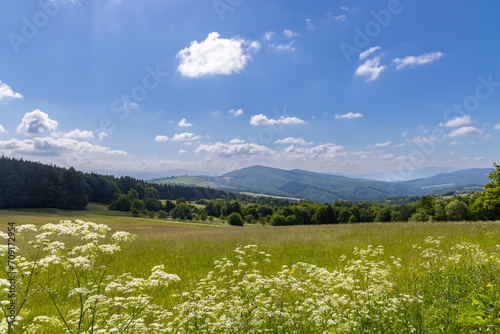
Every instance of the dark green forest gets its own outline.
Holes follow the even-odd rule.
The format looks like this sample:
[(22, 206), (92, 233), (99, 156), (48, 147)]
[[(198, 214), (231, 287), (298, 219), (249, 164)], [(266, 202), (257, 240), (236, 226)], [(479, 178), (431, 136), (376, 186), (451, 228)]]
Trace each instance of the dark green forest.
[[(130, 212), (130, 215), (164, 219), (212, 220), (216, 218), (226, 220), (233, 225), (239, 225), (260, 223), (278, 226), (289, 225), (332, 224), (375, 222), (496, 220), (500, 219), (500, 165), (494, 164), (495, 169), (489, 176), (490, 182), (485, 184), (484, 191), (475, 193), (471, 196), (455, 196), (446, 198), (434, 195), (389, 198), (385, 200), (367, 201), (336, 200), (332, 203), (316, 203), (308, 201), (295, 202), (271, 197), (243, 195), (207, 188), (151, 183), (125, 176), (118, 178), (113, 176), (79, 172), (72, 168), (68, 169), (39, 163), (4, 157), (0, 158), (0, 208), (53, 208), (82, 210), (90, 202), (109, 204), (109, 209)], [(189, 204), (194, 201), (197, 205)], [(166, 200), (163, 204), (160, 199)]]
[(117, 177), (112, 176), (78, 172), (73, 168), (68, 169), (20, 159), (16, 159), (2, 156), (0, 160), (0, 209), (11, 208), (52, 208), (76, 210), (84, 210), (89, 202), (110, 204), (114, 201), (126, 198), (126, 194), (132, 193), (132, 199), (166, 199), (175, 200), (179, 198), (183, 198), (188, 201), (195, 201), (201, 199), (209, 199), (238, 200), (244, 203), (249, 201), (258, 202), (264, 202), (271, 205), (286, 205), (288, 201), (269, 197), (256, 198), (207, 188), (172, 185), (153, 184), (127, 176)]

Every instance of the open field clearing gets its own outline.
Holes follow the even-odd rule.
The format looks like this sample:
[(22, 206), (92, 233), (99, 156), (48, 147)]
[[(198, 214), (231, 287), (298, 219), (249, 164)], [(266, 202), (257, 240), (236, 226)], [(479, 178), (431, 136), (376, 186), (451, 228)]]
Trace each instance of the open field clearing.
[[(111, 255), (104, 277), (113, 276), (102, 284), (126, 286), (135, 277), (143, 279), (146, 285), (154, 267), (164, 265), (161, 271), (178, 277), (165, 276), (165, 287), (154, 286), (140, 292), (109, 292), (107, 304), (79, 303), (91, 299), (92, 295), (74, 289), (102, 273), (96, 264), (91, 268), (77, 268), (62, 276), (63, 270), (52, 263), (33, 280), (51, 279), (52, 296), (39, 289), (26, 302), (20, 315), (29, 321), (21, 321), (14, 333), (36, 332), (53, 333), (67, 332), (55, 305), (59, 306), (65, 318), (77, 317), (81, 323), (67, 321), (73, 333), (101, 333), (97, 329), (104, 329), (105, 315), (99, 313), (100, 307), (110, 314), (117, 311), (120, 316), (108, 324), (131, 323), (122, 333), (164, 333), (176, 328), (177, 332), (188, 333), (265, 332), (265, 328), (279, 333), (352, 332), (382, 333), (391, 331), (432, 333), (470, 331), (479, 333), (496, 332), (500, 327), (500, 266), (498, 261), (500, 233), (500, 222), (362, 224), (282, 227), (260, 226), (230, 227), (219, 222), (203, 223), (168, 221), (129, 217), (105, 210), (101, 205), (91, 205), (88, 210), (77, 212), (54, 210), (2, 210), (0, 216), (6, 234), (9, 221), (14, 221), (18, 227), (24, 224), (33, 224), (38, 228), (45, 224), (56, 224), (62, 219), (81, 220), (108, 225), (111, 229), (100, 244), (113, 243), (111, 235), (117, 231), (125, 231), (136, 235), (134, 240), (119, 244), (122, 250)], [(128, 306), (109, 304), (112, 297), (143, 298), (129, 302)], [(26, 247), (18, 240), (19, 252), (25, 256)], [(36, 320), (32, 319), (45, 315), (59, 320)], [(28, 240), (41, 232), (25, 231)], [(139, 313), (141, 300), (148, 316)], [(68, 238), (63, 235), (53, 240), (67, 242)], [(154, 295), (154, 308), (146, 301)], [(93, 320), (98, 324), (93, 330), (89, 327)], [(85, 306), (89, 313), (80, 318)], [(128, 272), (132, 277), (117, 278)], [(40, 324), (28, 329), (28, 323)], [(66, 297), (70, 302), (61, 304)]]

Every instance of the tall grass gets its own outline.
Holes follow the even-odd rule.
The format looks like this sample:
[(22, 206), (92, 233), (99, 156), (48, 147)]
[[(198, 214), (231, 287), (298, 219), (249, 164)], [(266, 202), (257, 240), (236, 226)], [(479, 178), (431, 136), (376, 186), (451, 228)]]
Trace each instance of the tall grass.
[[(154, 304), (158, 309), (151, 308), (144, 322), (161, 323), (162, 328), (177, 328), (177, 332), (232, 332), (220, 324), (239, 315), (242, 322), (229, 323), (234, 332), (272, 331), (281, 333), (348, 332), (386, 333), (393, 332), (449, 333), (465, 331), (492, 333), (500, 331), (500, 266), (498, 262), (500, 227), (499, 222), (374, 224), (285, 227), (253, 226), (238, 228), (221, 225), (201, 225), (99, 215), (94, 210), (85, 217), (110, 226), (114, 231), (123, 230), (136, 235), (135, 241), (125, 244), (106, 270), (111, 280), (127, 273), (132, 277), (147, 279), (151, 276), (151, 269), (164, 264), (164, 271), (178, 276), (181, 280), (169, 282), (168, 291), (155, 296)], [(23, 333), (32, 319), (43, 316), (58, 320), (58, 312), (48, 295), (41, 290), (27, 302), (25, 318), (16, 329), (16, 333)], [(0, 212), (3, 221), (15, 220), (17, 224), (33, 223), (39, 228), (42, 224), (59, 222), (59, 212)], [(343, 296), (347, 304), (340, 307), (333, 295)], [(67, 313), (79, 305), (74, 298), (66, 307)], [(148, 328), (148, 333), (161, 332), (161, 327)], [(351, 285), (339, 289), (337, 285), (351, 280)], [(325, 308), (319, 313), (314, 307), (321, 304)], [(69, 293), (62, 283), (59, 293)], [(160, 309), (167, 315), (159, 319)], [(249, 266), (238, 266), (241, 261)], [(277, 320), (278, 310), (281, 318)]]

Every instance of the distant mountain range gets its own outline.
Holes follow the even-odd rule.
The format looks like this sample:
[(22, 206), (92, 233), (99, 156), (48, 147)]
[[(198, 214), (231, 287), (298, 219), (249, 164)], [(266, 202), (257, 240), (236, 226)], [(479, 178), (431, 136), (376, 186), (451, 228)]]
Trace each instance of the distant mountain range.
[[(367, 200), (385, 199), (390, 197), (413, 196), (420, 196), (426, 194), (438, 194), (451, 191), (468, 190), (472, 189), (477, 190), (488, 182), (488, 175), (493, 169), (472, 169), (453, 171), (449, 173), (443, 173), (413, 180), (391, 182), (368, 179), (369, 174), (363, 178), (312, 172), (298, 169), (286, 170), (261, 166), (252, 166), (227, 173), (217, 177), (200, 177), (194, 176), (172, 177), (154, 181), (161, 183), (190, 184), (188, 185), (206, 186), (218, 189), (236, 192), (248, 192), (276, 196), (305, 199), (317, 202), (332, 202), (337, 199), (358, 201)], [(414, 175), (427, 175), (444, 169), (429, 169), (418, 172)]]

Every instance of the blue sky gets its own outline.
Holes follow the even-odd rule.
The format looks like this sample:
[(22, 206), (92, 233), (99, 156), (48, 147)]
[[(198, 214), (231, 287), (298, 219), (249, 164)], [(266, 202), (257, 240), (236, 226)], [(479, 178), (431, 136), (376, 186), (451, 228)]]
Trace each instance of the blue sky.
[(467, 168), (491, 167), (493, 162), (500, 162), (500, 45), (498, 41), (500, 2), (491, 0), (480, 2), (387, 0), (383, 1), (304, 1), (218, 0), (214, 1), (126, 0), (51, 0), (31, 1), (19, 0), (0, 3), (0, 154), (68, 166), (87, 171), (150, 172), (159, 176), (166, 170), (181, 169), (223, 172), (257, 164), (287, 169), (300, 168), (314, 171), (358, 174), (399, 170), (403, 174), (415, 169), (431, 166)]

